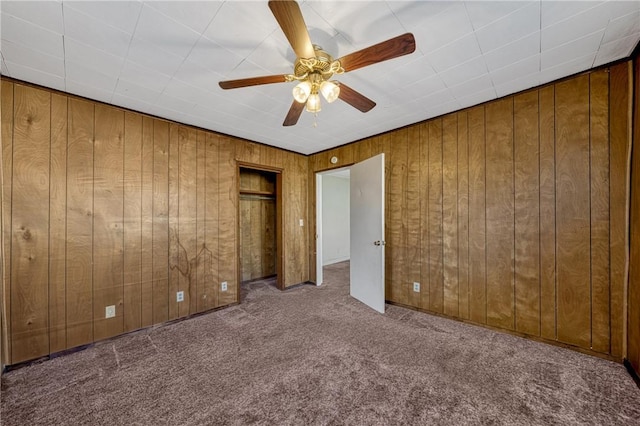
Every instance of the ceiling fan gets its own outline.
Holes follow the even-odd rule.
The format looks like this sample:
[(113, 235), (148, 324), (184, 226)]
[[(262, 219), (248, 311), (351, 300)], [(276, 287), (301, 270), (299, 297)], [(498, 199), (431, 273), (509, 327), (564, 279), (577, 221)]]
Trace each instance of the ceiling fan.
[(305, 106), (307, 111), (317, 114), (321, 109), (320, 93), (330, 104), (338, 98), (363, 112), (368, 112), (377, 104), (343, 83), (331, 80), (334, 74), (339, 74), (415, 52), (415, 38), (410, 32), (344, 56), (336, 60), (319, 46), (312, 44), (299, 5), (294, 0), (270, 0), (268, 4), (297, 57), (294, 66), (293, 74), (264, 76), (218, 82), (222, 89), (231, 89), (266, 84), (290, 82), (299, 82), (293, 89), (294, 100), (282, 126), (291, 126), (296, 124)]

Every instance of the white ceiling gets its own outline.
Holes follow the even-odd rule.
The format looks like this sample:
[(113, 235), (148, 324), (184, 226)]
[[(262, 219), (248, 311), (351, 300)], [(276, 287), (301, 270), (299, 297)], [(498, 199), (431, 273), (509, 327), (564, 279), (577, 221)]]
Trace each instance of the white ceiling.
[(312, 40), (337, 58), (409, 31), (415, 35), (417, 48), (413, 54), (343, 74), (338, 79), (378, 103), (376, 107), (365, 115), (342, 101), (324, 105), (313, 128), (313, 115), (304, 111), (296, 127), (281, 126), (291, 105), (293, 83), (275, 84), (223, 91), (217, 84), (220, 80), (266, 75), (291, 73), (295, 56), (265, 1), (106, 1), (62, 1), (30, 2), (1, 0), (1, 73), (7, 76), (176, 121), (307, 154), (312, 153), (507, 95), (629, 56), (640, 39), (640, 1), (545, 1), (309, 1), (299, 2)]

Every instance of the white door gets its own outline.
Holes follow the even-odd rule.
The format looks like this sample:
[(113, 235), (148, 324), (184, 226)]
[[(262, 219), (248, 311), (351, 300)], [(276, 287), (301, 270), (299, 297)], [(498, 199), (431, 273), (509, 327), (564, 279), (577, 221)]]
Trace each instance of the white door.
[(379, 312), (385, 312), (384, 228), (384, 153), (365, 160), (350, 167), (350, 223), (351, 228), (350, 292), (351, 296), (359, 300)]

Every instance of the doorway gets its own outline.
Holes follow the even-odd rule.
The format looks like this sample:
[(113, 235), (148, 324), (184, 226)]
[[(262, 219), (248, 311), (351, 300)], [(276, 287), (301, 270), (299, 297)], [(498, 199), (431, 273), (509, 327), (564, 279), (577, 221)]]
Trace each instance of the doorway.
[(323, 268), (329, 265), (350, 260), (350, 167), (346, 167), (316, 173), (316, 227), (317, 231), (316, 248), (316, 285), (321, 285), (324, 277)]
[(276, 170), (267, 170), (244, 165), (239, 165), (238, 230), (239, 239), (238, 252), (238, 261), (239, 281), (243, 287), (252, 283), (270, 284), (282, 290), (281, 222), (280, 215), (282, 214), (281, 201), (281, 173)]

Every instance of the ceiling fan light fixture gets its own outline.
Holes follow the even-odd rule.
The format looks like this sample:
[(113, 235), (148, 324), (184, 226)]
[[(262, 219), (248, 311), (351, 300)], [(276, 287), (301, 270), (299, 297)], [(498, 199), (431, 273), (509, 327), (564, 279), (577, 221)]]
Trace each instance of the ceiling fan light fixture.
[(306, 102), (310, 95), (312, 87), (310, 81), (303, 81), (297, 85), (293, 88), (292, 93), (294, 98), (297, 102), (302, 103)]
[(316, 113), (321, 111), (321, 104), (320, 97), (318, 93), (312, 93), (308, 98), (306, 105), (306, 109), (307, 111), (312, 113)]
[(320, 85), (320, 91), (329, 104), (338, 99), (340, 93), (340, 89), (338, 85), (332, 81), (323, 81)]

